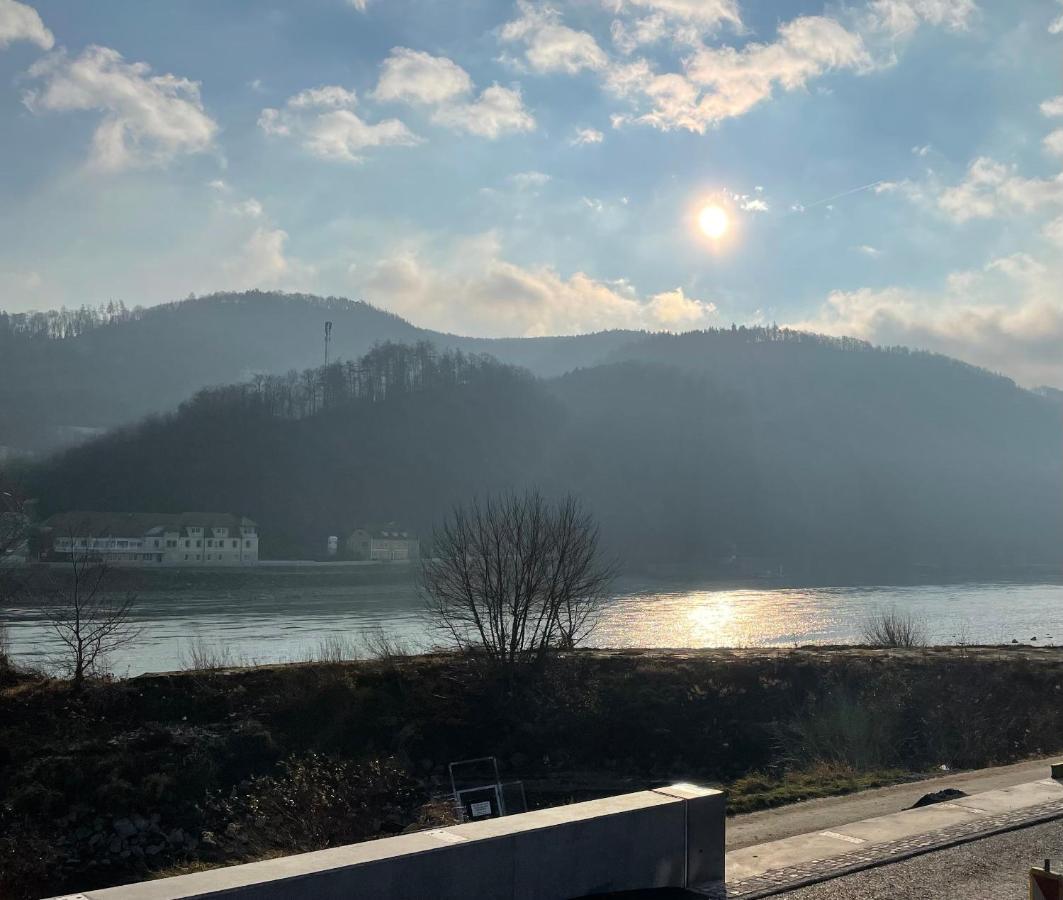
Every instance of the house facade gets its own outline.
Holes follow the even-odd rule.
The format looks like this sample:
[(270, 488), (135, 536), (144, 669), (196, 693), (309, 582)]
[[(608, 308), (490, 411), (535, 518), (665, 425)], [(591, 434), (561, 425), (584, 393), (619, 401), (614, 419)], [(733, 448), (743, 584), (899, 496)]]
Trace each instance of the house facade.
[(368, 526), (356, 529), (351, 533), (346, 542), (347, 553), (353, 559), (371, 561), (408, 561), (419, 557), (419, 541), (415, 533), (396, 523), (392, 522), (381, 526)]
[(184, 513), (176, 514), (68, 512), (52, 516), (42, 524), (42, 560), (55, 561), (68, 559), (72, 556), (85, 557), (120, 566), (175, 567), (227, 567), (257, 565), (258, 559), (258, 535), (256, 523), (249, 518), (223, 513)]

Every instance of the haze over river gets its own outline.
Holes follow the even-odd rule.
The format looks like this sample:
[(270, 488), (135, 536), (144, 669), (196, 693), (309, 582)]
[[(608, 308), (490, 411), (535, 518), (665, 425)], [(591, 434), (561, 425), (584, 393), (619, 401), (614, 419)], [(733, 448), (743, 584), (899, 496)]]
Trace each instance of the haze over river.
[[(866, 619), (877, 610), (894, 608), (911, 613), (924, 624), (933, 643), (1063, 643), (1063, 583), (971, 583), (942, 585), (842, 587), (724, 586), (715, 583), (625, 578), (617, 582), (597, 632), (589, 643), (603, 647), (675, 647), (785, 646), (857, 642)], [(120, 676), (179, 669), (190, 661), (193, 644), (235, 663), (260, 663), (314, 658), (325, 641), (338, 638), (357, 645), (365, 634), (380, 630), (412, 648), (427, 648), (435, 640), (424, 617), (415, 582), (405, 572), (330, 571), (262, 568), (249, 572), (130, 575), (138, 601), (135, 617), (142, 630), (137, 642), (111, 655), (110, 668)], [(18, 607), (0, 610), (0, 622), (6, 623), (15, 658), (32, 665), (47, 665), (57, 645), (37, 610)]]

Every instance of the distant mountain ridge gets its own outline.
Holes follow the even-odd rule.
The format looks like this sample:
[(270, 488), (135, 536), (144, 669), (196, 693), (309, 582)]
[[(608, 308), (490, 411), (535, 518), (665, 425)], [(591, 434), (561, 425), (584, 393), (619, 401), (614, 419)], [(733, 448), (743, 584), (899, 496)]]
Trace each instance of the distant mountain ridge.
[(1053, 401), (1015, 386), (1010, 380), (944, 357), (771, 328), (741, 328), (677, 335), (647, 335), (607, 354), (609, 360), (544, 379), (483, 354), (434, 348), (429, 342), (380, 344), (361, 358), (200, 391), (171, 414), (153, 417), (56, 455), (24, 471), (25, 493), (39, 500), (42, 513), (73, 509), (170, 512), (210, 507), (248, 515), (260, 524), (265, 557), (321, 556), (327, 536), (347, 534), (360, 522), (395, 519), (426, 535), (455, 502), (524, 486), (579, 494), (600, 522), (604, 541), (631, 568), (667, 565), (743, 574), (784, 571), (791, 577), (862, 579), (967, 577), (975, 572), (1009, 577), (1063, 561), (1063, 419)]
[(366, 303), (343, 298), (253, 291), (243, 293), (220, 293), (132, 311), (94, 323), (76, 322), (80, 311), (71, 311), (70, 336), (51, 337), (43, 317), (0, 314), (0, 411), (0, 446), (40, 452), (69, 444), (88, 433), (132, 422), (148, 414), (168, 411), (205, 386), (243, 381), (255, 373), (278, 373), (322, 364), (325, 321), (333, 321), (331, 358), (358, 358), (377, 343), (430, 341), (438, 347), (488, 353), (541, 375), (553, 375), (593, 362), (640, 335), (634, 332), (610, 332), (574, 337), (499, 339), (469, 338), (424, 329)]

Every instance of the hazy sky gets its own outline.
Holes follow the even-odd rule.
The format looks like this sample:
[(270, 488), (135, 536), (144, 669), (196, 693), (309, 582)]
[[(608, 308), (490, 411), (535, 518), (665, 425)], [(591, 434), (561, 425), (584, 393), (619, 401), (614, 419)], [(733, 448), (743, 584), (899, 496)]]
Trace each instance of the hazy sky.
[[(221, 289), (272, 287), (360, 297), (426, 326), (471, 334), (544, 334), (626, 327), (681, 329), (737, 322), (778, 322), (935, 349), (1006, 372), (1026, 384), (1063, 384), (1063, 82), (1063, 6), (1049, 0), (875, 0), (850, 4), (738, 0), (304, 0), (293, 2), (0, 1), (0, 308), (19, 310), (105, 301), (148, 304)], [(696, 227), (697, 210), (709, 202), (725, 208), (732, 224), (723, 240), (711, 242)]]

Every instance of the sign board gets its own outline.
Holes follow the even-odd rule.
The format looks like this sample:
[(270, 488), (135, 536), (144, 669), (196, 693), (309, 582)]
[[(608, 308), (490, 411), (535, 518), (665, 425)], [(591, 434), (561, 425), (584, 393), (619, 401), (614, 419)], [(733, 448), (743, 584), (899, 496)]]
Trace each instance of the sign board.
[(476, 818), (488, 816), (492, 816), (492, 804), (488, 801), (484, 801), (482, 802), (473, 802), (470, 806), (471, 817)]
[(1029, 900), (1063, 900), (1063, 875), (1033, 866), (1030, 871), (1029, 892)]

